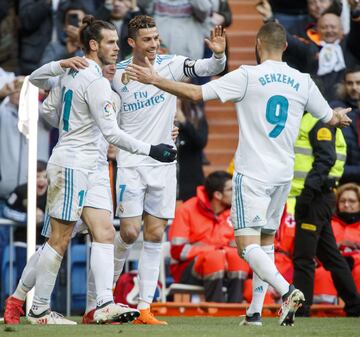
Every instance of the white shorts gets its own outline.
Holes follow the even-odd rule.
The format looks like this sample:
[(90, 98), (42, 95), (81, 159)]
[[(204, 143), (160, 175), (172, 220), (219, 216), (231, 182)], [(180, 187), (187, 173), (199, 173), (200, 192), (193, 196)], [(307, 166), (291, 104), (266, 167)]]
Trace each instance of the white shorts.
[(118, 168), (116, 189), (117, 191), (117, 205), (116, 215), (122, 218), (140, 216), (145, 212), (156, 217), (166, 219), (172, 219), (174, 216), (176, 200), (176, 165), (163, 165), (159, 166), (145, 166), (126, 168), (122, 167)]
[(47, 209), (51, 217), (67, 221), (79, 221), (85, 202), (86, 195), (89, 185), (90, 171), (67, 168), (51, 164), (48, 164), (47, 169), (47, 177), (49, 182), (47, 196)]
[(238, 230), (246, 228), (261, 228), (261, 231), (267, 233), (274, 233), (279, 227), (284, 208), (290, 189), (291, 183), (280, 185), (272, 185), (264, 183), (235, 172), (233, 178), (233, 194), (231, 212), (231, 216), (234, 227), (235, 236), (239, 235)]
[(109, 170), (106, 165), (98, 170), (90, 173), (89, 178), (90, 184), (86, 195), (84, 207), (90, 207), (100, 209), (107, 210), (113, 213), (113, 207), (111, 191), (110, 185)]
[[(89, 173), (89, 179), (90, 183), (89, 188), (87, 192), (83, 207), (90, 207), (107, 210), (113, 213), (112, 199), (110, 185), (109, 173), (108, 168), (105, 166), (99, 170)], [(43, 228), (41, 234), (46, 237), (50, 237), (51, 231), (50, 219), (48, 211), (45, 214)], [(78, 233), (84, 233), (87, 229), (86, 225), (80, 218), (74, 227), (72, 238)]]

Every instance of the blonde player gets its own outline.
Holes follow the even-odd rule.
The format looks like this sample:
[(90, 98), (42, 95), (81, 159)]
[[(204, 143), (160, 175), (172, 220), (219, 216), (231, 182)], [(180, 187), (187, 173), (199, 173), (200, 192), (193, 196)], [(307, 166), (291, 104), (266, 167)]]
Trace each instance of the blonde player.
[[(133, 323), (140, 324), (167, 324), (166, 322), (156, 319), (150, 311), (158, 279), (161, 254), (161, 244), (165, 227), (169, 219), (174, 217), (176, 193), (176, 163), (164, 164), (144, 157), (140, 158), (124, 151), (119, 151), (117, 158), (118, 167), (117, 180), (117, 214), (120, 218), (120, 234), (115, 237), (115, 280), (120, 274), (129, 251), (133, 243), (137, 238), (144, 220), (144, 241), (139, 263), (139, 286), (140, 290), (138, 307), (141, 316)], [(121, 96), (120, 128), (136, 138), (146, 142), (156, 142), (173, 144), (171, 135), (176, 109), (176, 97), (153, 86), (144, 85), (138, 82), (130, 81), (125, 71), (129, 64), (145, 65), (146, 56), (162, 76), (170, 79), (181, 80), (191, 77), (216, 75), (221, 72), (225, 66), (226, 58), (224, 53), (225, 47), (225, 36), (221, 27), (216, 27), (207, 43), (214, 54), (210, 59), (191, 60), (183, 56), (169, 55), (159, 55), (160, 39), (153, 17), (145, 16), (138, 16), (130, 21), (128, 31), (129, 37), (128, 42), (132, 48), (133, 57), (118, 64), (117, 69), (113, 82), (113, 89)]]
[(268, 284), (272, 285), (281, 295), (283, 300), (279, 321), (280, 325), (293, 325), (296, 310), (304, 300), (303, 294), (288, 283), (278, 271), (274, 263), (273, 242), (290, 186), (293, 173), (294, 147), (304, 109), (331, 126), (348, 126), (351, 120), (345, 115), (349, 109), (333, 112), (308, 74), (303, 74), (282, 62), (282, 55), (287, 45), (284, 27), (276, 23), (268, 23), (261, 27), (257, 35), (257, 43), (256, 48), (260, 64), (256, 66), (242, 66), (219, 79), (210, 82), (202, 86), (198, 86), (170, 81), (160, 76), (154, 67), (148, 62), (147, 68), (131, 64), (127, 71), (130, 79), (150, 84), (178, 96), (195, 100), (204, 100), (219, 99), (223, 102), (228, 101), (235, 102), (240, 127), (238, 148), (235, 157), (234, 189), (232, 207), (232, 217), (239, 254), (246, 260), (254, 271), (253, 288), (264, 289), (260, 293), (253, 292), (253, 298), (245, 320), (245, 324), (261, 325), (261, 311), (263, 300)]

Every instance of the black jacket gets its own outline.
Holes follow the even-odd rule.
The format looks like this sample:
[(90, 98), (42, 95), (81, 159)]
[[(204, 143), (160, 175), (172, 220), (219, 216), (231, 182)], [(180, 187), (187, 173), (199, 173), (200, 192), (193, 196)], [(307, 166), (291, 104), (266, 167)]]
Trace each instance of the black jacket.
[(360, 111), (357, 106), (357, 102), (349, 100), (345, 100), (343, 101), (334, 101), (330, 103), (332, 108), (341, 107), (351, 107), (353, 110), (347, 115), (352, 119), (352, 123), (349, 127), (342, 129), (344, 137), (346, 141), (347, 147), (347, 156), (344, 173), (340, 183), (354, 182), (360, 184), (360, 130)]
[(208, 134), (208, 125), (205, 117), (201, 117), (196, 128), (191, 122), (187, 121), (179, 126), (178, 151), (179, 175), (179, 199), (184, 201), (196, 195), (196, 187), (204, 184), (204, 175), (202, 167), (203, 163), (203, 150), (207, 144)]

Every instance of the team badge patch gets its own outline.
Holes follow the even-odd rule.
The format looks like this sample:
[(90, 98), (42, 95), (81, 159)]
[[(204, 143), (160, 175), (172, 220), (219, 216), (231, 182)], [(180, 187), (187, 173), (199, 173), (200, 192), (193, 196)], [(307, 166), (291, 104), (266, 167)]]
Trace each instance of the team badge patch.
[(331, 131), (327, 128), (320, 128), (317, 132), (317, 140), (322, 141), (331, 141), (332, 139), (332, 135)]
[(114, 109), (114, 107), (112, 103), (111, 102), (107, 102), (104, 107), (104, 118), (107, 119), (111, 119), (114, 114), (113, 115)]
[(124, 72), (122, 75), (121, 80), (122, 83), (126, 86), (130, 81), (129, 75), (128, 74)]

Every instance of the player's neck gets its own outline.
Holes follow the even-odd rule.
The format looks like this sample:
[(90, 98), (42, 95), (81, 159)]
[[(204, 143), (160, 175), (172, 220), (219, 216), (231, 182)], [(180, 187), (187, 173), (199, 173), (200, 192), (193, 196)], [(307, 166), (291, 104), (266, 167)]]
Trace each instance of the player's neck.
[(98, 64), (101, 69), (103, 69), (104, 65), (100, 60), (97, 55), (91, 54), (92, 53), (85, 55), (86, 58), (91, 60)]
[(272, 61), (282, 62), (282, 54), (277, 53), (265, 52), (261, 55), (261, 63), (262, 63), (269, 60)]
[[(143, 58), (140, 58), (135, 55), (134, 56), (133, 54), (132, 63), (143, 67), (147, 67), (147, 64)], [(150, 62), (153, 66), (154, 63), (154, 60), (150, 60)]]

